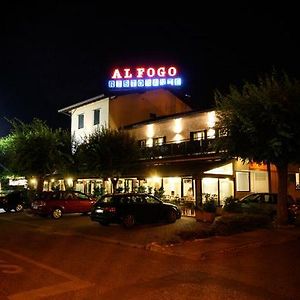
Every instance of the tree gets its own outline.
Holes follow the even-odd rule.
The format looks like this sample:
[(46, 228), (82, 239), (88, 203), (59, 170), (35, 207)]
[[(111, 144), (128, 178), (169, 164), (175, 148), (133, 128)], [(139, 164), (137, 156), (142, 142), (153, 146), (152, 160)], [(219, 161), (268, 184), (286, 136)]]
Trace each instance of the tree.
[(288, 219), (287, 200), (287, 188), (288, 164), (300, 161), (300, 84), (298, 80), (289, 78), (285, 73), (281, 74), (274, 72), (258, 78), (258, 83), (253, 83), (245, 82), (241, 90), (235, 86), (231, 86), (228, 94), (223, 96), (220, 92), (216, 92), (216, 112), (218, 121), (216, 125), (220, 130), (222, 138), (217, 139), (216, 146), (216, 150), (222, 150), (229, 157), (239, 157), (246, 161), (261, 163), (271, 163), (276, 166), (278, 174), (278, 195), (277, 216), (278, 224), (286, 224)]
[(77, 148), (76, 156), (80, 164), (81, 168), (80, 170), (87, 174), (106, 178), (110, 178), (113, 186), (113, 191), (116, 191), (116, 188), (119, 177), (131, 166), (133, 162), (137, 160), (139, 156), (139, 148), (136, 139), (127, 132), (122, 130), (110, 129), (103, 127), (86, 137), (83, 143)]
[(43, 183), (46, 176), (64, 171), (69, 168), (72, 163), (72, 158), (70, 137), (69, 133), (64, 130), (58, 129), (54, 130), (47, 126), (45, 122), (36, 118), (31, 123), (26, 124), (19, 120), (15, 119), (9, 121), (12, 126), (10, 137), (12, 141), (9, 152), (9, 167), (16, 173), (27, 177), (34, 176), (37, 178), (37, 190), (42, 191), (43, 187)]
[(10, 151), (12, 144), (12, 138), (9, 134), (8, 136), (0, 138), (0, 175), (5, 175), (3, 176), (10, 174), (10, 169), (9, 171), (8, 164)]

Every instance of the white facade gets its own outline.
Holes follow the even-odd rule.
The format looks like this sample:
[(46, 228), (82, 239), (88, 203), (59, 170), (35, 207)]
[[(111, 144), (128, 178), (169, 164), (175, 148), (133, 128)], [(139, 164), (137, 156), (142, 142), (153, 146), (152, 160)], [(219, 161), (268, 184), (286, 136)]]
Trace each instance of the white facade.
[[(71, 132), (76, 141), (80, 142), (87, 136), (94, 132), (97, 128), (101, 128), (102, 126), (107, 127), (109, 126), (109, 98), (105, 98), (100, 100), (77, 107), (71, 110)], [(94, 125), (94, 115), (96, 110), (99, 110), (99, 124)], [(79, 126), (80, 115), (83, 116), (83, 127)]]

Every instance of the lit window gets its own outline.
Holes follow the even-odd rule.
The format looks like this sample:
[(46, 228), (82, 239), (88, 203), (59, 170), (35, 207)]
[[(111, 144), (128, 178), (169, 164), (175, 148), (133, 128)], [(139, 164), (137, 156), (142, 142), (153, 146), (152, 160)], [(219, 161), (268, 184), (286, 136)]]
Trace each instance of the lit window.
[(192, 140), (204, 140), (205, 138), (205, 131), (198, 131), (196, 132), (192, 132), (191, 135)]
[(300, 189), (300, 175), (299, 177), (300, 173), (295, 173), (296, 187), (297, 191), (298, 190)]
[(96, 125), (100, 124), (100, 109), (96, 109), (95, 111), (94, 109), (94, 125)]
[(164, 144), (166, 140), (166, 138), (164, 137), (157, 137), (159, 138), (154, 138), (153, 141), (154, 146), (160, 146)]
[(249, 172), (236, 172), (236, 190), (240, 192), (244, 191), (249, 192), (250, 190), (250, 183)]
[(207, 139), (214, 139), (215, 137), (215, 129), (211, 128), (207, 131)]
[(79, 116), (78, 114), (78, 129), (84, 128), (84, 114), (80, 114)]
[(228, 130), (225, 128), (219, 128), (218, 131), (218, 136), (220, 137), (224, 137), (228, 136)]

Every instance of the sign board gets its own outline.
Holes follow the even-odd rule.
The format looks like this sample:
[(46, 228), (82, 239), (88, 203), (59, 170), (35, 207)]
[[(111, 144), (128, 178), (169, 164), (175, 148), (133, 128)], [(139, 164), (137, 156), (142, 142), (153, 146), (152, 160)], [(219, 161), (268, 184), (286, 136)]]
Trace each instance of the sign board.
[(167, 87), (180, 87), (182, 84), (182, 80), (178, 73), (178, 69), (174, 66), (162, 66), (158, 67), (150, 67), (120, 68), (116, 68), (112, 71), (110, 79), (108, 82), (108, 88), (114, 90), (118, 90), (146, 88)]

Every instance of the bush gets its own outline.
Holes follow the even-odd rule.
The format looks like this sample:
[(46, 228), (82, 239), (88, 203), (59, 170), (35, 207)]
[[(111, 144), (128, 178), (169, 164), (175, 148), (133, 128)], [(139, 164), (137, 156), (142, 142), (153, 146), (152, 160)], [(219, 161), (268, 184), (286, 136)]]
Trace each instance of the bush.
[(242, 212), (242, 206), (238, 199), (235, 198), (231, 196), (225, 199), (225, 203), (223, 207), (223, 210), (227, 212)]
[(95, 187), (94, 191), (93, 192), (93, 196), (97, 197), (98, 198), (99, 198), (106, 193), (106, 191), (104, 187)]
[(271, 218), (265, 215), (247, 214), (239, 214), (235, 215), (218, 217), (215, 221), (213, 225), (213, 230), (216, 235), (228, 235), (241, 232), (255, 230), (253, 229), (269, 227), (271, 224)]
[(201, 209), (204, 211), (209, 212), (215, 213), (217, 208), (217, 204), (215, 200), (211, 199), (207, 199), (202, 205), (200, 208)]

